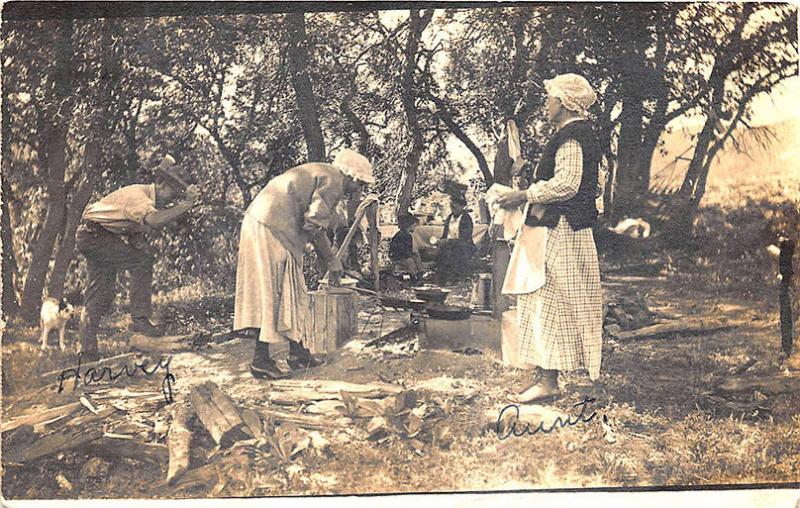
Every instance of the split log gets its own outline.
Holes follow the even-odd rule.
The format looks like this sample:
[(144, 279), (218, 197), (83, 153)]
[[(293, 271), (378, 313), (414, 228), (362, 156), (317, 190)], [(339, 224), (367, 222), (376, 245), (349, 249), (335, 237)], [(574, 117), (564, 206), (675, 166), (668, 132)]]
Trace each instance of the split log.
[(164, 492), (163, 497), (168, 497), (174, 495), (174, 493), (191, 488), (199, 487), (203, 487), (209, 491), (224, 482), (232, 467), (247, 465), (250, 461), (242, 449), (233, 449), (230, 454), (203, 466), (188, 471), (178, 479), (168, 489), (166, 482), (156, 484), (155, 489)]
[(350, 417), (361, 418), (370, 418), (383, 415), (396, 413), (402, 411), (403, 407), (401, 394), (380, 399), (370, 399), (354, 398), (350, 401), (349, 408), (347, 403), (339, 400), (326, 400), (318, 401), (312, 404), (305, 409), (306, 412), (312, 414), (337, 416), (346, 415)]
[(342, 430), (352, 428), (354, 421), (350, 418), (342, 416), (336, 418), (332, 418), (322, 415), (314, 415), (291, 413), (273, 410), (260, 410), (260, 413), (266, 418), (277, 423), (291, 423), (302, 428), (316, 430), (331, 430), (335, 429)]
[(177, 491), (183, 490), (195, 487), (205, 487), (210, 488), (219, 482), (219, 466), (215, 463), (210, 463), (187, 472), (179, 477), (171, 483), (158, 485), (163, 489), (167, 485), (173, 486), (168, 491), (164, 491), (165, 498)]
[(403, 392), (403, 387), (399, 385), (381, 382), (363, 383), (354, 383), (331, 380), (278, 380), (270, 383), (270, 387), (274, 390), (287, 391), (300, 391), (307, 390), (322, 394), (338, 394), (345, 392), (351, 395), (367, 398), (373, 398), (396, 394)]
[(167, 435), (168, 457), (168, 470), (166, 480), (169, 485), (177, 478), (188, 470), (190, 459), (190, 445), (192, 434), (188, 424), (190, 418), (192, 413), (189, 403), (180, 403), (173, 411), (171, 424)]
[(229, 446), (237, 439), (244, 436), (242, 430), (243, 422), (239, 412), (232, 400), (226, 395), (211, 381), (207, 381), (206, 383), (195, 387), (191, 392), (189, 397), (193, 409), (203, 425), (209, 432), (216, 443), (223, 447)]
[(161, 444), (143, 443), (136, 440), (113, 438), (105, 436), (88, 443), (84, 448), (89, 453), (100, 457), (113, 459), (120, 457), (153, 464), (160, 467), (168, 462), (169, 458), (169, 452), (167, 446)]
[(732, 376), (736, 376), (741, 375), (757, 363), (757, 360), (754, 358), (749, 358), (748, 361), (741, 365), (734, 368), (730, 369), (729, 374)]
[(711, 401), (720, 409), (726, 409), (730, 414), (734, 415), (738, 413), (751, 417), (760, 416), (765, 416), (771, 414), (771, 409), (757, 402), (741, 402), (728, 400), (722, 397), (708, 394), (707, 399)]
[[(276, 391), (269, 394), (269, 400), (271, 404), (282, 406), (293, 406), (318, 402), (335, 401), (343, 401), (342, 392), (336, 393), (323, 393), (311, 390), (303, 389), (299, 390), (285, 391)], [(377, 400), (385, 398), (389, 396), (378, 391), (370, 392), (355, 393), (343, 392), (347, 394), (360, 399), (373, 399)]]
[(3, 464), (23, 464), (36, 459), (77, 448), (102, 437), (103, 431), (95, 426), (87, 428), (66, 428), (43, 437), (33, 442), (29, 447), (21, 448), (11, 448), (3, 450)]
[(0, 432), (4, 433), (15, 429), (23, 425), (35, 425), (55, 419), (60, 418), (67, 417), (82, 406), (80, 402), (76, 402), (48, 409), (41, 410), (21, 416), (10, 421), (3, 422)]
[(762, 377), (734, 377), (726, 379), (716, 387), (717, 391), (722, 392), (735, 392), (758, 391), (764, 393), (778, 394), (797, 391), (800, 386), (800, 376), (795, 374), (790, 376), (782, 375), (777, 375)]
[(339, 400), (322, 400), (314, 403), (306, 408), (306, 412), (310, 414), (323, 415), (343, 415), (345, 410), (345, 405)]
[(715, 318), (698, 318), (657, 324), (630, 331), (619, 332), (615, 337), (619, 341), (632, 340), (638, 340), (664, 338), (685, 334), (699, 335), (734, 328), (737, 326), (726, 321)]
[(244, 423), (246, 431), (253, 437), (257, 439), (265, 438), (266, 436), (263, 429), (261, 418), (258, 413), (251, 409), (247, 408), (241, 411), (241, 417)]

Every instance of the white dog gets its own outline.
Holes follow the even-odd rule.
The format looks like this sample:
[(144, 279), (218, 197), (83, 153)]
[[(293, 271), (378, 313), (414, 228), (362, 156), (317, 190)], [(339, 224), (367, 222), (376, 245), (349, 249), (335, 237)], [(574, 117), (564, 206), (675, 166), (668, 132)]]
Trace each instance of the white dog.
[(65, 351), (65, 327), (70, 318), (75, 314), (75, 310), (73, 306), (65, 301), (50, 297), (46, 297), (42, 303), (40, 316), (41, 338), (41, 350), (47, 349), (47, 341), (51, 330), (59, 328), (59, 347), (61, 351)]

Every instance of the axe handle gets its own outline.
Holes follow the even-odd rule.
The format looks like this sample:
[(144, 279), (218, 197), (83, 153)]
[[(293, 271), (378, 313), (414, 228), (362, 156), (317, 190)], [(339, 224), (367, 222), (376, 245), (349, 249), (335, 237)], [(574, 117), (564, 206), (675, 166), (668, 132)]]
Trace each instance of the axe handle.
[[(342, 261), (341, 260), (347, 250), (350, 243), (361, 221), (369, 208), (369, 206), (362, 207), (360, 205), (359, 208), (355, 213), (354, 220), (350, 228), (341, 245), (335, 255), (335, 259)], [(326, 272), (323, 278), (326, 279), (329, 277), (329, 272)]]
[(358, 227), (366, 212), (368, 207), (365, 207), (358, 210), (357, 211), (354, 217), (354, 220), (350, 228), (341, 245), (337, 251), (335, 257), (340, 260), (341, 260), (347, 250), (352, 239)]

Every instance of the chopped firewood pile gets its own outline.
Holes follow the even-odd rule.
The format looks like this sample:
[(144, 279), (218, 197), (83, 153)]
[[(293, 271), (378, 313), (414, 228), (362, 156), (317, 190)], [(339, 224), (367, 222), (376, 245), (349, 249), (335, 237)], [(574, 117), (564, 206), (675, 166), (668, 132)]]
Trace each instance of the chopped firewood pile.
[[(427, 446), (448, 447), (453, 439), (446, 417), (457, 399), (468, 402), (476, 397), (476, 390), (458, 386), (456, 380), (441, 378), (420, 386), (420, 390), (389, 383), (353, 383), (325, 380), (286, 380), (271, 382), (268, 388), (268, 404), (249, 408), (234, 400), (210, 380), (194, 386), (183, 400), (167, 404), (161, 392), (134, 392), (127, 388), (105, 388), (80, 396), (80, 401), (45, 410), (37, 408), (2, 425), (4, 465), (19, 466), (40, 458), (59, 455), (69, 451), (103, 459), (125, 458), (154, 465), (163, 470), (163, 482), (155, 488), (182, 490), (224, 481), (223, 470), (256, 462), (273, 465), (276, 470), (291, 465), (300, 455), (331, 456), (331, 443), (359, 439), (378, 445), (399, 439), (420, 455)], [(431, 396), (437, 388), (449, 390), (445, 397)]]

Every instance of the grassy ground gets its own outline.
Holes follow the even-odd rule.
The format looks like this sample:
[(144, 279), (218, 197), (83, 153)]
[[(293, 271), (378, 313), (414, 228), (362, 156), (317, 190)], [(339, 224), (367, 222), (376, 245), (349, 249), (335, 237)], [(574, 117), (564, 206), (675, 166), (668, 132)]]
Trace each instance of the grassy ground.
[[(224, 484), (201, 486), (193, 490), (169, 493), (176, 496), (250, 496), (257, 495), (440, 491), (793, 482), (800, 481), (800, 393), (745, 392), (723, 396), (712, 388), (749, 359), (758, 360), (747, 374), (756, 378), (781, 372), (780, 338), (778, 334), (776, 263), (763, 252), (765, 232), (769, 230), (776, 194), (749, 192), (749, 202), (725, 196), (701, 211), (694, 240), (677, 245), (657, 239), (641, 248), (604, 252), (602, 258), (605, 292), (642, 301), (659, 314), (669, 316), (708, 314), (727, 317), (736, 328), (711, 334), (634, 342), (605, 341), (602, 378), (595, 386), (579, 373), (561, 379), (567, 396), (551, 408), (574, 414), (574, 405), (588, 395), (596, 399), (591, 408), (599, 414), (594, 420), (549, 434), (499, 440), (486, 416), (502, 408), (506, 392), (526, 382), (531, 373), (503, 367), (490, 349), (479, 355), (425, 350), (410, 354), (363, 355), (343, 349), (331, 357), (328, 364), (304, 377), (362, 382), (381, 380), (410, 386), (445, 375), (477, 388), (477, 396), (466, 399), (436, 392), (422, 392), (431, 403), (447, 409), (443, 421), (454, 438), (444, 446), (429, 445), (417, 452), (402, 438), (381, 444), (331, 432), (331, 456), (302, 455), (290, 464), (246, 463), (229, 472)], [(3, 469), (3, 494), (8, 497), (163, 497), (152, 486), (166, 471), (136, 466), (124, 459), (109, 463), (101, 476), (88, 474), (86, 456), (67, 454), (61, 459), (44, 459), (23, 468)], [(253, 344), (236, 341), (210, 351), (177, 354), (172, 363), (179, 398), (194, 384), (211, 378), (242, 405), (257, 408), (266, 403), (266, 384), (252, 380), (246, 370)], [(10, 327), (3, 338), (4, 412), (15, 414), (34, 402), (27, 387), (38, 373), (63, 367), (70, 357), (57, 353), (39, 354), (35, 329)], [(165, 327), (174, 330), (222, 330), (231, 319), (231, 297), (199, 285), (160, 296), (158, 304)], [(126, 325), (123, 312), (109, 320), (100, 346), (113, 352), (124, 348), (106, 338), (113, 329)], [(386, 313), (381, 327), (383, 332), (403, 321), (400, 314)], [(467, 283), (455, 287), (454, 302), (468, 299)], [(55, 477), (61, 472), (74, 488), (67, 493)], [(379, 334), (374, 321), (363, 333)]]

